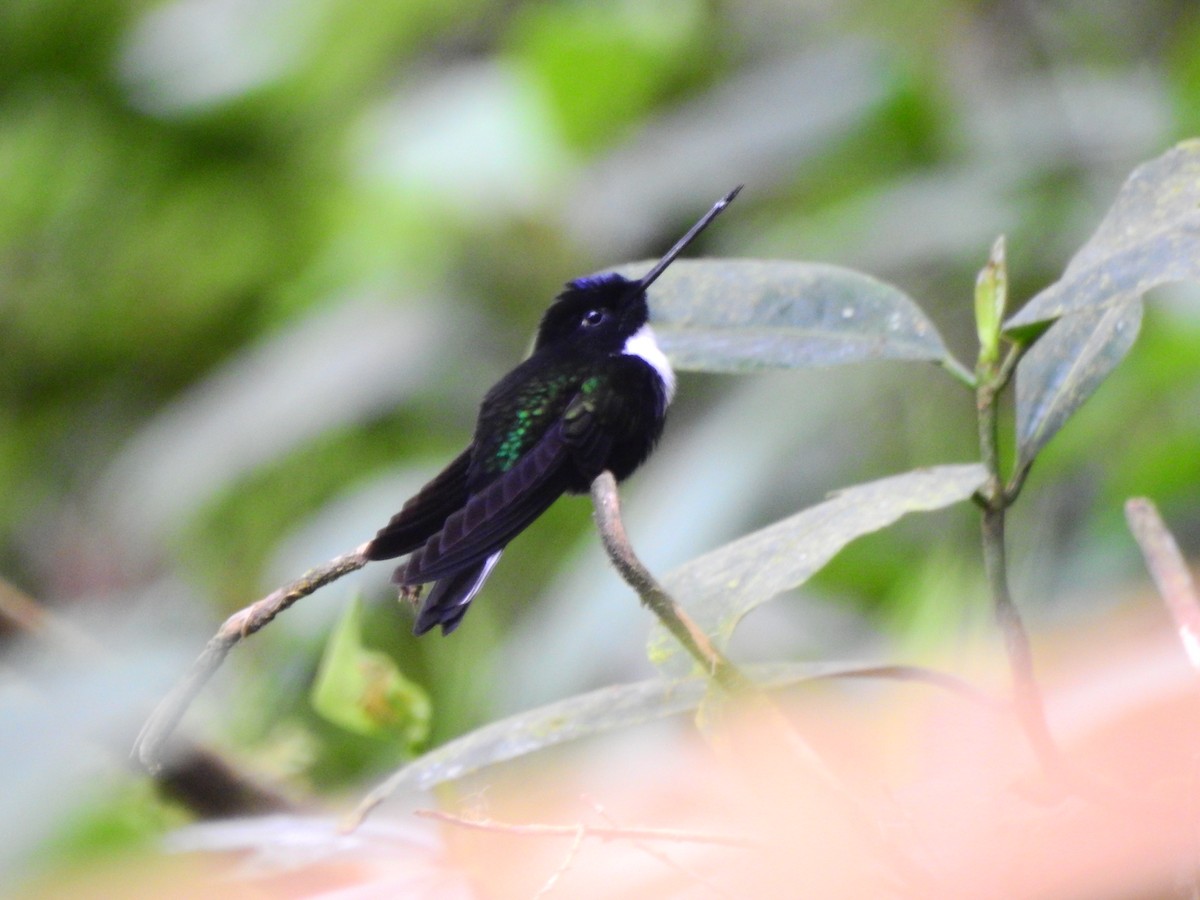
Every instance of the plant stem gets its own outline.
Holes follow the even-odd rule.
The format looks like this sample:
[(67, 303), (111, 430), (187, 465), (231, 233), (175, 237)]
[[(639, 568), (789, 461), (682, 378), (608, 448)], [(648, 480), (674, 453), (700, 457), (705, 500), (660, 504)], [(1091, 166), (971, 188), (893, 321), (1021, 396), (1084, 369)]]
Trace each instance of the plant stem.
[(996, 622), (1003, 636), (1011, 673), (1014, 711), (1045, 771), (1060, 781), (1070, 781), (1066, 764), (1047, 724), (1043, 699), (1037, 684), (1029, 637), (1018, 610), (1012, 599), (1007, 572), (1006, 533), (1006, 510), (1019, 493), (1027, 468), (1006, 487), (1001, 474), (998, 428), (998, 397), (1009, 383), (1024, 349), (1021, 344), (1013, 344), (1000, 366), (981, 364), (977, 373), (977, 410), (981, 460), (988, 472), (988, 479), (977, 498), (982, 509), (981, 529), (984, 564)]
[(995, 619), (1004, 639), (1011, 672), (1014, 710), (1039, 760), (1048, 773), (1060, 778), (1065, 773), (1065, 763), (1047, 724), (1043, 699), (1037, 684), (1028, 634), (1018, 610), (1012, 600), (1008, 582), (1005, 540), (1005, 512), (1002, 506), (984, 508), (982, 519), (982, 532), (985, 569), (992, 598)]

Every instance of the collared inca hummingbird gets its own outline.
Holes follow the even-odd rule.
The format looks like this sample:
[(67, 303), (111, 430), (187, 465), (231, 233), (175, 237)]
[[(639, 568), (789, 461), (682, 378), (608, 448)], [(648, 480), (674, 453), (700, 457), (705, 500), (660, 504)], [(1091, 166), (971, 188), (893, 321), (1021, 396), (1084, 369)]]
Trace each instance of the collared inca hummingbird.
[(615, 272), (571, 280), (543, 315), (531, 355), (497, 383), (482, 399), (472, 443), (403, 507), (366, 547), (367, 558), (381, 560), (412, 554), (395, 571), (393, 581), (406, 589), (434, 581), (417, 617), (413, 633), (420, 635), (439, 625), (447, 635), (457, 627), (508, 543), (565, 493), (586, 493), (594, 479), (606, 469), (622, 481), (644, 462), (659, 439), (675, 387), (675, 375), (648, 322), (647, 289), (738, 194), (740, 186), (721, 199), (640, 279), (632, 282)]

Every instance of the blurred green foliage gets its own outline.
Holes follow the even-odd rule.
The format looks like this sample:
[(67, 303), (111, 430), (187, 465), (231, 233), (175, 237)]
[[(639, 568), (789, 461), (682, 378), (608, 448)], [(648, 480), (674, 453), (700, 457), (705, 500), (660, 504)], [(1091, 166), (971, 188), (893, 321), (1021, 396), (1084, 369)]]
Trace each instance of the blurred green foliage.
[[(11, 0), (0, 5), (0, 573), (54, 609), (150, 619), (167, 641), (186, 608), (198, 635), (284, 577), (365, 540), (420, 480), (468, 439), (476, 400), (524, 351), (539, 313), (566, 278), (654, 254), (715, 197), (744, 180), (747, 190), (698, 252), (839, 262), (898, 284), (922, 304), (959, 355), (971, 359), (973, 279), (998, 232), (1008, 233), (1011, 311), (1059, 274), (1135, 164), (1200, 130), (1200, 15), (1187, 0), (1015, 4), (936, 0), (915, 4), (593, 0), (528, 3), (314, 0), (304, 3)], [(916, 364), (868, 365), (860, 376), (795, 376), (752, 394), (761, 420), (795, 416), (795, 430), (738, 434), (736, 442), (775, 440), (748, 473), (725, 451), (691, 469), (689, 437), (726, 422), (741, 380), (686, 377), (659, 457), (630, 486), (633, 538), (651, 562), (670, 568), (725, 539), (814, 503), (832, 489), (920, 466), (973, 459), (971, 404)], [(1030, 612), (1098, 577), (1142, 578), (1119, 508), (1129, 494), (1153, 496), (1188, 552), (1200, 552), (1200, 473), (1196, 459), (1200, 306), (1177, 299), (1151, 308), (1133, 356), (1040, 457), (1011, 533)], [(564, 503), (513, 547), (459, 634), (411, 641), (382, 571), (369, 586), (364, 638), (431, 694), (435, 743), (517, 705), (643, 674), (644, 618), (612, 575), (597, 580), (590, 598), (557, 589), (590, 539), (585, 503)], [(791, 604), (775, 604), (769, 629), (824, 657), (889, 637), (905, 647), (977, 627), (978, 596), (968, 597), (978, 547), (972, 522), (955, 511), (850, 546)], [(329, 789), (395, 763), (397, 754), (322, 724), (306, 705), (321, 646), (349, 593), (337, 590), (306, 625), (292, 612), (248, 647), (225, 727), (255, 764)], [(282, 354), (270, 376), (249, 363), (328, 313), (365, 297), (400, 310), (393, 369), (374, 367), (333, 398), (287, 406), (289, 388), (331, 381), (356, 353), (352, 338)], [(234, 427), (262, 450), (253, 465), (172, 469), (170, 434), (198, 436), (197, 459), (221, 459)], [(204, 414), (204, 398), (249, 396), (266, 385), (279, 392), (238, 420)], [(850, 614), (853, 626), (830, 647), (807, 628), (818, 607)], [(940, 618), (919, 602), (947, 558), (970, 564), (951, 573)], [(738, 488), (702, 517), (683, 511), (685, 493), (717, 494), (733, 478)], [(148, 608), (128, 598), (184, 583), (187, 602)], [(686, 470), (697, 480), (646, 502), (639, 534), (637, 500)], [(89, 821), (128, 819), (128, 793), (120, 789)], [(781, 84), (774, 72), (815, 61), (806, 79)], [(310, 751), (277, 763), (298, 732)], [(172, 506), (175, 484), (202, 497)], [(286, 428), (299, 415), (314, 427), (296, 436)], [(426, 377), (399, 366), (418, 356)]]
[(531, 74), (547, 97), (553, 118), (567, 143), (583, 152), (598, 152), (626, 137), (655, 105), (720, 76), (720, 42), (700, 0), (648, 3), (624, 2), (525, 4), (508, 30), (507, 41), (513, 63)]
[(316, 712), (329, 721), (353, 733), (391, 740), (407, 750), (421, 743), (427, 738), (430, 714), (428, 698), (422, 690), (400, 674), (392, 658), (382, 653), (366, 649), (362, 642), (362, 603), (357, 597), (350, 603), (329, 639), (312, 688), (311, 701)]

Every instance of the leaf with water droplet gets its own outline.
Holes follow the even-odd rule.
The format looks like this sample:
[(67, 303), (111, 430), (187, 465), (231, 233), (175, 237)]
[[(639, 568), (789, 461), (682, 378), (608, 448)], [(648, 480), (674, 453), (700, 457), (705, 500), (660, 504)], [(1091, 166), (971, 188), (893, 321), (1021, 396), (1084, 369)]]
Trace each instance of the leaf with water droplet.
[[(664, 578), (664, 587), (686, 610), (699, 627), (719, 645), (725, 646), (742, 618), (753, 609), (776, 596), (803, 583), (855, 538), (882, 529), (908, 513), (936, 510), (967, 499), (984, 484), (986, 473), (981, 464), (960, 464), (921, 469), (841, 490), (824, 502), (743, 537), (684, 565)], [(650, 638), (650, 658), (663, 672), (679, 675), (690, 669), (689, 661), (673, 638), (658, 624)]]
[[(772, 260), (732, 259), (692, 259), (676, 261), (649, 291), (650, 317), (660, 344), (675, 367), (685, 370), (740, 373), (770, 369), (820, 366), (885, 359), (945, 362), (948, 354), (938, 331), (916, 304), (900, 290), (863, 274), (832, 265)], [(639, 277), (647, 268), (646, 262), (620, 268), (625, 277)]]
[(1037, 341), (1017, 367), (1017, 423), (1018, 465), (1028, 465), (1127, 353), (1138, 331), (1144, 293), (1159, 285), (1186, 280), (1200, 281), (1200, 140), (1180, 144), (1162, 156), (1135, 169), (1097, 230), (1070, 262), (1061, 279), (1041, 292), (1004, 325), (1009, 337)]

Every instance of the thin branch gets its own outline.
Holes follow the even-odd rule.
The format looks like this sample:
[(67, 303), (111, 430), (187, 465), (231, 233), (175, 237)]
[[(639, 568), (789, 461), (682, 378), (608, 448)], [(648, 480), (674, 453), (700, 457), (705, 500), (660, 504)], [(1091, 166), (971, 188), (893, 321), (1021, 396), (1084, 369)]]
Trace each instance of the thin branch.
[(661, 586), (636, 555), (629, 540), (623, 525), (615, 479), (610, 472), (605, 471), (592, 482), (591, 490), (597, 525), (607, 554), (621, 576), (639, 596), (641, 600), (714, 681), (731, 693), (743, 692), (753, 688), (752, 682), (714, 646), (708, 637)]
[(576, 835), (567, 853), (560, 864), (534, 896), (533, 900), (541, 900), (552, 892), (562, 878), (570, 869), (582, 848), (586, 835), (585, 826), (576, 826)]
[(435, 809), (416, 809), (414, 815), (464, 828), (521, 837), (542, 838), (575, 838), (582, 829), (586, 837), (606, 841), (621, 840), (700, 844), (740, 849), (755, 849), (763, 846), (758, 842), (747, 838), (676, 829), (608, 827), (583, 824), (565, 825), (507, 823), (485, 818), (468, 818)]
[(858, 679), (870, 680), (875, 679), (919, 683), (938, 688), (966, 700), (995, 713), (1008, 712), (1012, 709), (1009, 704), (994, 697), (957, 676), (921, 666), (904, 664), (878, 664), (852, 667), (815, 676), (813, 680)]
[(1200, 669), (1200, 600), (1190, 572), (1175, 540), (1163, 521), (1152, 501), (1145, 498), (1132, 498), (1126, 502), (1125, 509), (1128, 525), (1142, 552), (1148, 569), (1175, 623), (1189, 661), (1194, 668)]
[[(706, 888), (717, 896), (734, 900), (733, 896), (700, 873), (674, 860), (664, 852), (656, 848), (647, 842), (639, 840), (632, 840), (633, 845), (665, 866), (676, 871), (685, 877)], [(621, 827), (596, 798), (584, 794), (582, 799), (611, 827)]]
[(133, 754), (152, 774), (161, 768), (162, 748), (204, 686), (221, 665), (229, 652), (240, 640), (257, 632), (294, 603), (324, 586), (366, 565), (366, 544), (309, 571), (298, 579), (231, 615), (211, 639), (189, 671), (159, 703), (145, 723), (134, 744)]

